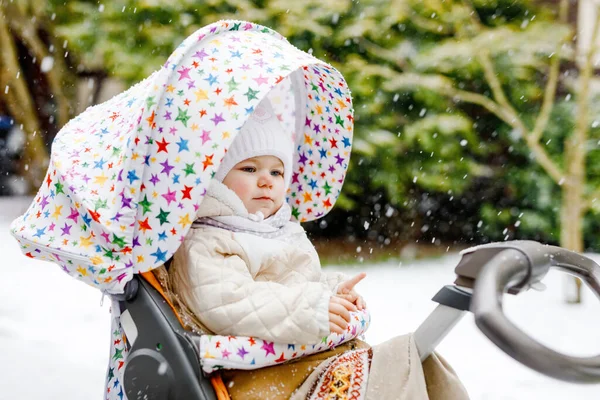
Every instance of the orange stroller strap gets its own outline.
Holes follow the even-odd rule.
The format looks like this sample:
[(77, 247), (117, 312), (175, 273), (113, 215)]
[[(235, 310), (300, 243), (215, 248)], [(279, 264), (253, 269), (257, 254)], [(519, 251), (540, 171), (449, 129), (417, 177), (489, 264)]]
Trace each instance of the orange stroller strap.
[(147, 272), (140, 273), (141, 276), (157, 290), (168, 304), (173, 311), (178, 320), (182, 326), (185, 326), (177, 311), (174, 306), (165, 294), (163, 289), (153, 273), (149, 271)]
[(211, 383), (215, 391), (217, 398), (217, 400), (230, 400), (230, 398), (229, 394), (220, 374), (216, 373), (210, 376)]
[[(183, 322), (174, 306), (171, 302), (167, 297), (162, 287), (158, 281), (153, 273), (149, 271), (150, 272), (144, 272), (140, 274), (143, 278), (155, 288), (169, 305), (182, 326), (184, 326)], [(210, 381), (213, 388), (217, 396), (217, 400), (230, 400), (230, 397), (220, 374), (217, 373), (210, 376)]]

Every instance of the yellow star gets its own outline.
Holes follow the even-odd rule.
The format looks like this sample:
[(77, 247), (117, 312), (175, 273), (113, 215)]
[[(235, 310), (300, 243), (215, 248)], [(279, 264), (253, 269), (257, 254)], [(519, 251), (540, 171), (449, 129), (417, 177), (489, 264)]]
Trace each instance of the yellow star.
[(316, 108), (317, 114), (320, 115), (321, 115), (323, 111), (322, 112), (322, 107), (319, 105), (317, 105)]
[(140, 255), (141, 256), (137, 256), (137, 262), (139, 263), (143, 263), (144, 261), (144, 257)]
[(87, 270), (81, 267), (78, 267), (76, 270), (83, 276), (87, 276)]
[(104, 186), (108, 177), (104, 175), (104, 171), (102, 174), (103, 175), (96, 176), (95, 179), (94, 184), (99, 184), (102, 186)]
[(196, 102), (198, 102), (201, 100), (205, 100), (209, 98), (206, 91), (202, 89), (199, 89), (193, 93), (196, 95)]
[(55, 206), (55, 210), (51, 217), (58, 219), (59, 216), (60, 217), (62, 211), (61, 211), (63, 206), (62, 205), (60, 206)]
[(223, 131), (222, 138), (225, 139), (230, 137), (230, 133), (226, 131), (224, 133)]
[(347, 106), (342, 100), (338, 99), (337, 102), (340, 108), (343, 109), (347, 107)]
[(167, 92), (174, 92), (175, 88), (173, 85), (168, 85), (166, 89)]
[(102, 258), (99, 256), (94, 256), (90, 258), (90, 262), (91, 261), (93, 265), (100, 265), (102, 262)]
[(204, 355), (204, 358), (210, 359), (211, 358), (215, 358), (215, 356), (211, 355), (207, 350)]
[(304, 137), (305, 139), (305, 143), (308, 144), (312, 146), (313, 142), (312, 138), (309, 135), (305, 134)]
[(89, 247), (93, 244), (91, 240), (92, 236), (91, 235), (87, 237), (80, 237), (80, 246), (85, 248)]
[(193, 123), (191, 126), (191, 130), (194, 131), (198, 130), (199, 128), (198, 124), (197, 123)]
[(189, 218), (189, 213), (180, 218), (178, 223), (184, 228), (188, 225), (191, 225), (192, 221)]

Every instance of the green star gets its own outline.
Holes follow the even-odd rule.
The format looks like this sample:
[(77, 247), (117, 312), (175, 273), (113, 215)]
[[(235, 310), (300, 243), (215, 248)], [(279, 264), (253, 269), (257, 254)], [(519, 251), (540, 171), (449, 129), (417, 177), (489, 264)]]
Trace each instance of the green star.
[(294, 217), (294, 218), (298, 219), (300, 215), (298, 208), (294, 207), (292, 207), (292, 214)]
[(193, 168), (194, 167), (194, 163), (190, 164), (186, 164), (186, 168), (182, 171), (187, 175), (185, 175), (186, 177), (192, 174), (196, 175), (195, 174), (195, 172)]
[(111, 260), (114, 259), (113, 255), (113, 251), (109, 249), (105, 249), (105, 251), (104, 256), (110, 258)]
[(317, 92), (318, 92), (318, 86), (311, 82), (311, 87), (312, 85), (311, 89)]
[(227, 83), (229, 89), (229, 93), (234, 92), (232, 91), (238, 90), (238, 87), (240, 84), (236, 82), (235, 81), (234, 77), (232, 77), (230, 81), (226, 82), (226, 85)]
[(56, 189), (56, 194), (62, 193), (65, 194), (64, 190), (63, 192), (63, 188), (64, 186), (59, 182), (58, 182), (54, 185)]
[(165, 211), (160, 208), (160, 211), (157, 217), (159, 219), (161, 226), (165, 223), (167, 223), (169, 222), (167, 217), (171, 213), (166, 211)]
[(156, 104), (156, 102), (154, 100), (154, 96), (151, 96), (146, 99), (146, 103), (147, 109), (150, 109), (152, 105)]
[(143, 208), (143, 214), (144, 216), (147, 212), (151, 211), (151, 207), (153, 203), (149, 202), (147, 198), (147, 195), (145, 195), (143, 200), (139, 202), (139, 206), (140, 204)]
[(332, 187), (327, 183), (329, 182), (325, 182), (325, 186), (324, 184), (323, 189), (325, 190), (325, 194), (328, 195), (330, 194), (332, 190), (331, 191)]
[(153, 240), (151, 238), (147, 238), (146, 243), (146, 245), (151, 246), (153, 245)]
[(238, 31), (240, 27), (241, 23), (235, 23), (231, 29), (229, 30), (232, 31)]
[(113, 232), (113, 239), (112, 243), (115, 244), (121, 248), (123, 248), (125, 245), (125, 236), (123, 237), (119, 237), (115, 234)]
[(181, 121), (184, 125), (186, 128), (187, 126), (187, 122), (191, 117), (187, 114), (187, 110), (182, 110), (182, 109), (178, 107), (178, 114), (175, 120), (177, 121)]
[(106, 199), (102, 200), (103, 199), (98, 199), (95, 203), (95, 210), (101, 209), (103, 208), (108, 209), (107, 202), (107, 200)]
[(113, 154), (111, 155), (116, 156), (121, 152), (121, 149), (118, 147), (113, 147)]
[(122, 352), (123, 354), (124, 349), (115, 349), (115, 353), (112, 358), (114, 360), (122, 359), (123, 357)]
[(181, 97), (182, 96), (184, 95), (184, 90), (178, 90), (177, 93), (177, 95)]
[(253, 99), (257, 99), (256, 93), (257, 95), (259, 92), (259, 90), (257, 90), (255, 91), (250, 88), (248, 88), (248, 91), (243, 95), (247, 96), (248, 101), (249, 101)]
[(344, 125), (344, 122), (342, 118), (338, 115), (335, 115), (336, 120), (335, 123), (340, 125), (343, 129)]

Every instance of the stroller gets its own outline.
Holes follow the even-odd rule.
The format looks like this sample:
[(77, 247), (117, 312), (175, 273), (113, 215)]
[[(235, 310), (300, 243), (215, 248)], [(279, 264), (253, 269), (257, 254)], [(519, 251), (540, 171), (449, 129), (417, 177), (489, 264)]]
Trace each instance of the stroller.
[[(226, 388), (211, 371), (227, 367), (226, 360), (216, 358), (207, 351), (213, 337), (195, 335), (187, 331), (150, 271), (168, 263), (190, 228), (210, 180), (233, 139), (257, 104), (268, 96), (284, 127), (295, 134), (294, 172), (288, 197), (294, 219), (303, 222), (320, 218), (332, 208), (339, 195), (349, 161), (353, 128), (353, 112), (350, 92), (341, 74), (329, 65), (293, 47), (283, 37), (268, 28), (242, 21), (222, 21), (206, 26), (187, 38), (173, 53), (160, 70), (123, 93), (102, 104), (90, 108), (63, 127), (53, 143), (51, 160), (45, 181), (27, 212), (12, 223), (11, 230), (26, 256), (56, 262), (68, 274), (101, 290), (112, 300), (112, 338), (106, 398), (204, 399), (227, 398)], [(455, 285), (443, 288), (433, 300), (441, 304), (416, 332), (416, 341), (421, 359), (425, 359), (466, 310), (472, 310), (482, 331), (495, 343), (520, 362), (556, 378), (580, 382), (600, 382), (600, 357), (582, 359), (560, 355), (529, 339), (502, 316), (501, 295), (506, 290), (516, 294), (542, 278), (551, 264), (582, 277), (600, 294), (600, 267), (579, 255), (530, 242), (484, 246), (466, 252), (456, 271), (459, 277)], [(254, 368), (278, 364), (287, 356), (258, 363), (235, 364), (236, 368)], [(368, 325), (369, 315), (357, 316), (352, 335), (357, 337)], [(276, 344), (278, 349), (286, 356), (287, 344)], [(332, 344), (343, 341), (338, 337), (331, 337)]]

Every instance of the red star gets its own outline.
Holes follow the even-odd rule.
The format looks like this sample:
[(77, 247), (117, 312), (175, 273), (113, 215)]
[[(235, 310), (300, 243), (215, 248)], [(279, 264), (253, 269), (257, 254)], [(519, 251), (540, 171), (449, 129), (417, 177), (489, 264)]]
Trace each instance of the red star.
[(250, 346), (254, 346), (256, 343), (255, 339), (253, 337), (249, 337), (251, 338), (248, 338), (248, 342), (250, 343)]
[(177, 231), (174, 227), (173, 230), (172, 228), (170, 232), (173, 234), (171, 235), (175, 236), (177, 233)]
[(101, 215), (97, 212), (90, 210), (88, 210), (91, 216), (94, 221), (99, 222), (100, 216)]
[(110, 120), (111, 118), (114, 123), (115, 120), (116, 119), (121, 115), (117, 112), (112, 112), (114, 113), (110, 116)]
[(229, 74), (233, 72), (233, 69), (229, 68), (231, 69), (227, 69), (225, 72)]
[(49, 187), (52, 182), (52, 180), (50, 176), (50, 175), (48, 175), (46, 181)]
[(156, 144), (158, 145), (158, 149), (157, 153), (163, 151), (167, 153), (168, 153), (167, 146), (171, 143), (167, 142), (163, 137), (162, 142), (157, 141)]
[(221, 88), (217, 88), (214, 92), (218, 95), (220, 94), (222, 90)]
[(200, 64), (196, 61), (195, 60), (192, 64), (194, 68), (197, 68), (199, 65)]
[(216, 343), (216, 347), (215, 345), (216, 348), (220, 348), (221, 343), (222, 342), (218, 341)]
[(199, 111), (201, 117), (205, 116), (207, 114), (206, 110), (203, 109)]
[(286, 358), (284, 357), (284, 353), (282, 352), (280, 357), (274, 361), (277, 362), (282, 362), (286, 361)]
[(333, 207), (332, 206), (332, 205), (328, 197), (324, 202), (323, 200), (323, 206), (327, 208)]
[(149, 225), (148, 220), (150, 218), (146, 218), (144, 221), (140, 221), (139, 224), (140, 230), (145, 233), (148, 230), (152, 230), (151, 226)]
[(337, 142), (336, 140), (332, 138), (333, 139), (329, 139), (330, 143), (332, 148), (337, 148)]
[(184, 184), (184, 188), (182, 191), (183, 195), (182, 199), (186, 199), (186, 198), (191, 200), (191, 191), (193, 188), (194, 187), (189, 187), (185, 185)]
[(184, 102), (184, 103), (187, 107), (188, 105), (189, 107), (190, 101), (189, 99), (185, 99)]

